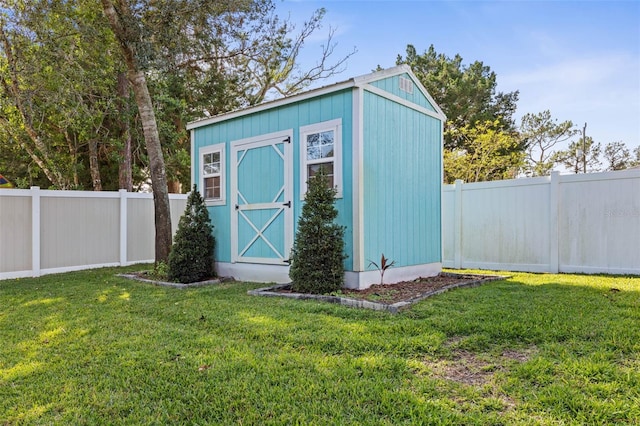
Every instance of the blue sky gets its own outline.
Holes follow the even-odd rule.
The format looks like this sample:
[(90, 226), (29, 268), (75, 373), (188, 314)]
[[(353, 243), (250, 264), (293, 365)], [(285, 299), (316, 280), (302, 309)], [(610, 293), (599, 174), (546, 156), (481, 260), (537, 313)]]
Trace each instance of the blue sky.
[(337, 1), (285, 0), (276, 2), (278, 15), (301, 23), (317, 9), (323, 7), (327, 10), (322, 29), (307, 42), (301, 61), (303, 67), (312, 66), (317, 59), (330, 27), (335, 29), (336, 56), (345, 55), (355, 47), (358, 51), (348, 62), (345, 72), (320, 83), (324, 85), (371, 72), (378, 65), (385, 68), (394, 66), (397, 54), (404, 54), (407, 44), (413, 44), (420, 54), (433, 44), (437, 52), (452, 57), (458, 53), (462, 56), (464, 65), (479, 60), (496, 72), (499, 92), (521, 91), (516, 119), (527, 113), (536, 113), (548, 109), (559, 121), (572, 120), (579, 129), (587, 122), (587, 135), (604, 146), (608, 142), (623, 141), (632, 149), (640, 144), (640, 1)]

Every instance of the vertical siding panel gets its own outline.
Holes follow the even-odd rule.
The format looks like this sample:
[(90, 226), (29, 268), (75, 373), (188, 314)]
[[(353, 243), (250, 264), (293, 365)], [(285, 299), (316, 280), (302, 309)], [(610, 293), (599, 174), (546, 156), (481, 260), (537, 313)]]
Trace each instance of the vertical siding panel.
[(432, 137), (440, 138), (430, 130), (435, 126), (439, 127), (439, 121), (409, 108), (369, 92), (365, 92), (365, 211), (365, 259), (378, 259), (381, 253), (396, 261), (397, 267), (440, 262), (440, 242), (439, 237), (440, 217), (438, 212), (440, 200), (440, 161), (434, 153), (439, 151), (439, 140)]

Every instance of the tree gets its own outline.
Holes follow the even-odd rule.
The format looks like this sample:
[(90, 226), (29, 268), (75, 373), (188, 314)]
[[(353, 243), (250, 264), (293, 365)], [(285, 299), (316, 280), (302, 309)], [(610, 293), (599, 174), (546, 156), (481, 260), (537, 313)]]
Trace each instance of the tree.
[(586, 137), (585, 140), (581, 139), (570, 143), (567, 150), (560, 151), (555, 154), (553, 161), (561, 163), (568, 169), (577, 174), (583, 173), (586, 168), (587, 173), (600, 171), (601, 162), (599, 158), (601, 151), (601, 147), (600, 143), (595, 143), (591, 137)]
[[(33, 1), (29, 2), (6, 0), (0, 14), (0, 142), (5, 150), (11, 145), (19, 147), (15, 152), (29, 164), (29, 173), (15, 178), (24, 181), (35, 179), (42, 186), (66, 189), (90, 187), (98, 191), (103, 187), (99, 152), (109, 141), (109, 132), (105, 123), (114, 117), (110, 106), (114, 97), (114, 76), (117, 59), (103, 54), (113, 40), (104, 26), (104, 18), (93, 2), (85, 0), (73, 0), (62, 2)], [(48, 183), (38, 176), (42, 173)]]
[(640, 166), (640, 145), (634, 149), (633, 154), (635, 158), (631, 161), (630, 166), (631, 167), (635, 167)]
[[(445, 148), (451, 150), (455, 148), (464, 149), (466, 140), (458, 138), (458, 134), (454, 130), (464, 128), (470, 129), (478, 123), (493, 122), (498, 121), (498, 128), (507, 132), (515, 131), (515, 124), (512, 117), (515, 111), (519, 93), (517, 91), (508, 93), (497, 92), (497, 75), (488, 67), (481, 62), (476, 61), (469, 65), (463, 65), (461, 56), (457, 54), (452, 58), (437, 53), (433, 45), (420, 56), (413, 45), (407, 45), (405, 58), (398, 54), (396, 64), (409, 64), (413, 71), (447, 116), (445, 139)], [(514, 146), (515, 150), (520, 150), (519, 146)]]
[(184, 213), (180, 219), (175, 237), (175, 241), (168, 260), (168, 280), (184, 283), (188, 283), (200, 281), (210, 278), (214, 275), (213, 264), (213, 257), (215, 245), (215, 240), (212, 233), (213, 229), (204, 200), (194, 184), (187, 201)]
[(287, 20), (280, 20), (274, 13), (274, 3), (270, 0), (262, 0), (230, 2), (201, 2), (196, 8), (192, 3), (179, 0), (167, 0), (162, 2), (143, 2), (141, 17), (147, 32), (154, 35), (153, 42), (147, 46), (149, 64), (148, 85), (156, 106), (158, 128), (165, 155), (168, 179), (185, 183), (190, 180), (189, 158), (190, 154), (189, 136), (185, 129), (185, 123), (204, 116), (211, 116), (260, 103), (270, 98), (290, 95), (300, 91), (316, 80), (328, 77), (340, 71), (350, 54), (332, 63), (328, 62), (335, 48), (331, 30), (316, 65), (304, 71), (298, 67), (297, 60), (307, 38), (320, 29), (325, 9), (316, 10), (296, 34), (296, 28)]
[(570, 120), (562, 122), (552, 118), (549, 109), (537, 114), (528, 113), (522, 117), (519, 131), (526, 150), (526, 163), (524, 169), (524, 173), (528, 176), (541, 176), (548, 175), (555, 165), (553, 148), (558, 144), (568, 140), (579, 132)]
[(296, 292), (323, 294), (339, 290), (344, 283), (344, 267), (343, 262), (346, 257), (344, 253), (344, 227), (334, 223), (338, 213), (334, 206), (336, 190), (328, 186), (326, 176), (321, 172), (309, 178), (306, 196), (299, 221), (291, 258), (291, 265), (289, 274), (292, 280), (292, 287)]
[(105, 15), (108, 20), (121, 49), (127, 68), (127, 76), (134, 92), (143, 130), (149, 163), (152, 185), (154, 203), (155, 241), (155, 262), (166, 262), (171, 248), (172, 236), (170, 208), (164, 158), (160, 141), (152, 100), (148, 90), (144, 67), (145, 63), (144, 50), (146, 38), (140, 23), (140, 18), (135, 15), (135, 9), (125, 0), (117, 0), (117, 7), (109, 0), (101, 0)]
[(606, 170), (613, 171), (626, 169), (632, 166), (633, 161), (631, 153), (624, 143), (620, 141), (608, 143), (605, 147), (604, 152), (604, 158), (608, 165), (607, 164)]
[(469, 125), (453, 130), (457, 139), (463, 141), (464, 149), (456, 148), (444, 151), (444, 166), (445, 182), (452, 183), (457, 179), (461, 179), (467, 182), (474, 182), (513, 178), (524, 163), (524, 154), (515, 148), (520, 145), (517, 138), (501, 129), (499, 120), (495, 120), (477, 124), (473, 127)]

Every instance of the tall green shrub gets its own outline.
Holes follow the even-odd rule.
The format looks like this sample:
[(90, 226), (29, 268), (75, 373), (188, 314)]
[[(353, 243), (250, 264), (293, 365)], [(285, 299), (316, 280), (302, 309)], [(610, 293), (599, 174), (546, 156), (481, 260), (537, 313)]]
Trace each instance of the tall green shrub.
[(308, 189), (299, 222), (291, 258), (292, 262), (289, 273), (294, 291), (305, 293), (323, 294), (339, 290), (343, 284), (344, 276), (344, 267), (343, 262), (346, 257), (344, 253), (344, 227), (333, 223), (338, 213), (334, 206), (336, 190), (328, 186), (326, 182), (326, 176), (322, 174), (315, 174), (308, 182)]
[(203, 280), (214, 276), (213, 259), (215, 240), (212, 233), (213, 229), (204, 200), (197, 190), (195, 183), (187, 201), (185, 211), (180, 219), (169, 258), (168, 263), (168, 280), (184, 283), (189, 283)]

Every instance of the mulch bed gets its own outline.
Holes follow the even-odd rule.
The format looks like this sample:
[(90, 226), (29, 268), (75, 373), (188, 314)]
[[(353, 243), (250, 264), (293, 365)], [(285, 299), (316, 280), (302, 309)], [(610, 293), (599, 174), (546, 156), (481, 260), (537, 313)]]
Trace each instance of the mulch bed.
[(250, 290), (249, 294), (261, 296), (286, 297), (304, 300), (312, 299), (354, 307), (386, 311), (394, 313), (406, 308), (418, 301), (456, 288), (477, 286), (487, 282), (504, 279), (504, 276), (495, 276), (464, 274), (459, 274), (444, 272), (437, 276), (431, 277), (421, 277), (416, 280), (384, 285), (374, 285), (364, 290), (342, 289), (338, 292), (330, 295), (320, 295), (294, 292), (289, 284), (282, 284), (269, 287)]
[(479, 283), (490, 280), (495, 280), (496, 276), (488, 276), (465, 274), (458, 274), (443, 273), (433, 277), (421, 277), (412, 281), (408, 281), (392, 284), (375, 285), (363, 290), (342, 289), (341, 291), (345, 296), (358, 299), (374, 301), (379, 303), (392, 305), (399, 302), (413, 300), (427, 294), (435, 293), (439, 290), (454, 288), (470, 282), (477, 282)]

